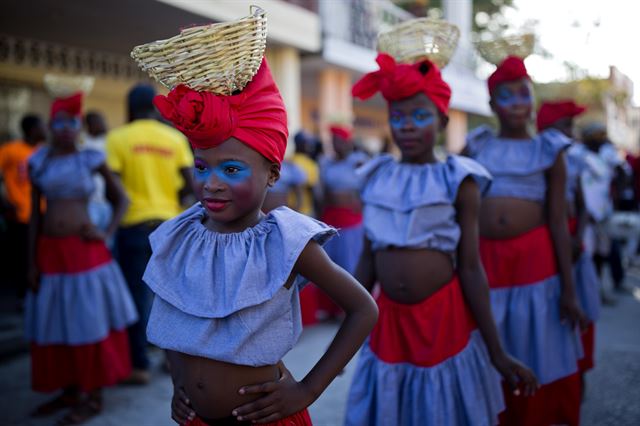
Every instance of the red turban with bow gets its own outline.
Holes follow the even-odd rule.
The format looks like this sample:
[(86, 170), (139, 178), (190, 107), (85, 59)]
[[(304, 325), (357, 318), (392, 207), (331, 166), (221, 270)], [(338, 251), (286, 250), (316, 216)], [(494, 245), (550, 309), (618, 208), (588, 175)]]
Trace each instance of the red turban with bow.
[[(379, 91), (387, 101), (398, 101), (412, 96), (419, 93), (424, 93), (434, 104), (438, 110), (447, 116), (451, 92), (449, 85), (443, 80), (439, 69), (429, 60), (420, 61), (414, 64), (396, 64), (395, 60), (389, 54), (379, 53), (375, 61), (380, 65), (380, 70), (366, 74), (352, 87), (352, 95), (363, 100), (369, 98)], [(426, 66), (426, 73), (421, 71)]]
[(59, 98), (55, 99), (51, 106), (50, 115), (50, 119), (53, 119), (58, 112), (63, 111), (73, 117), (77, 117), (81, 116), (83, 94), (80, 92), (65, 98)]
[(166, 96), (159, 95), (154, 98), (154, 103), (163, 117), (173, 123), (178, 130), (185, 134), (194, 148), (205, 149), (215, 147), (233, 137), (258, 152), (270, 161), (280, 164), (283, 159), (288, 138), (287, 120), (285, 106), (265, 59), (263, 59), (261, 66), (251, 82), (237, 95), (219, 96), (212, 93), (195, 91), (183, 85), (179, 85)]
[(578, 116), (587, 110), (585, 106), (578, 105), (573, 101), (567, 100), (569, 101), (544, 102), (539, 109), (537, 116), (537, 127), (539, 131), (541, 131), (549, 127), (562, 118)]
[(527, 72), (523, 59), (515, 56), (508, 56), (488, 78), (488, 83), (489, 93), (491, 94), (498, 85), (505, 82), (514, 81), (523, 78), (531, 79)]
[(346, 141), (350, 141), (352, 137), (352, 133), (351, 129), (345, 126), (337, 125), (333, 125), (330, 127), (330, 131), (332, 135), (339, 137), (345, 140)]

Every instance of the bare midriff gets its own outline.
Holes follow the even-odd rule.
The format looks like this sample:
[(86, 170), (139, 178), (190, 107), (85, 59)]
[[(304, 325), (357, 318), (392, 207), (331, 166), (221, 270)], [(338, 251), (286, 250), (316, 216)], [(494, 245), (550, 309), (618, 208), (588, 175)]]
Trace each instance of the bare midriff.
[(376, 275), (384, 292), (390, 299), (403, 304), (413, 304), (418, 303), (435, 293), (453, 278), (454, 272), (452, 255), (437, 250), (423, 249), (389, 248), (375, 252)]
[(329, 207), (346, 208), (350, 209), (354, 212), (359, 213), (362, 209), (362, 204), (358, 192), (354, 191), (331, 191), (326, 194), (326, 206)]
[(483, 199), (481, 206), (479, 222), (481, 236), (488, 239), (506, 239), (513, 238), (526, 233), (546, 223), (544, 204), (539, 202), (508, 197), (494, 197)]
[(63, 237), (77, 235), (81, 235), (83, 228), (92, 225), (87, 208), (88, 204), (88, 199), (58, 199), (56, 200), (47, 200), (47, 205), (42, 224), (42, 231), (44, 235), (55, 237)]
[(264, 396), (259, 394), (243, 395), (238, 394), (239, 389), (244, 386), (270, 382), (278, 379), (280, 373), (277, 365), (254, 367), (227, 363), (206, 358), (173, 351), (167, 351), (168, 357), (175, 386), (184, 388), (185, 392), (190, 400), (194, 410), (199, 417), (209, 419), (217, 419), (231, 416), (233, 409)]

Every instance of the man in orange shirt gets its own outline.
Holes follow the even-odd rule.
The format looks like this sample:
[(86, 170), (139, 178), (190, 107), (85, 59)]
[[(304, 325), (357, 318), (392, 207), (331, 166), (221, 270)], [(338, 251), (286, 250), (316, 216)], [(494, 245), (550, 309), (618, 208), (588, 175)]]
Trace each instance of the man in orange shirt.
[(28, 225), (31, 214), (31, 185), (28, 177), (27, 164), (28, 159), (40, 143), (45, 141), (46, 135), (44, 126), (41, 118), (35, 115), (27, 115), (20, 121), (24, 139), (8, 142), (0, 146), (0, 171), (3, 189), (0, 193), (0, 207), (7, 226), (5, 252), (7, 269), (6, 276), (12, 285), (16, 286), (21, 297), (25, 295), (28, 263)]

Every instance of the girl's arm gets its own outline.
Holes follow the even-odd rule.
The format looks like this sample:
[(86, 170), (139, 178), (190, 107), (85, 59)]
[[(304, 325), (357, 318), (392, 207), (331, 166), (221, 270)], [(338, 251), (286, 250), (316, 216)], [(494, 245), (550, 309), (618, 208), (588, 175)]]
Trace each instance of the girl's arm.
[(586, 323), (585, 318), (577, 303), (575, 288), (572, 271), (570, 235), (568, 230), (565, 195), (566, 173), (564, 154), (561, 153), (547, 173), (547, 219), (554, 247), (555, 255), (562, 286), (562, 292), (560, 306), (562, 318), (570, 322), (572, 326), (584, 327)]
[(377, 279), (375, 270), (374, 255), (371, 245), (371, 241), (365, 236), (364, 238), (363, 249), (354, 275), (356, 279), (370, 294)]
[(37, 186), (32, 185), (31, 200), (32, 211), (29, 223), (28, 232), (28, 263), (29, 267), (28, 276), (29, 286), (32, 291), (36, 292), (39, 287), (39, 273), (36, 260), (37, 253), (37, 241), (40, 228), (41, 218), (41, 193)]
[(296, 263), (295, 271), (313, 282), (319, 287), (345, 311), (346, 317), (331, 344), (325, 353), (303, 380), (297, 382), (281, 364), (281, 377), (278, 381), (243, 387), (238, 391), (242, 394), (266, 394), (259, 399), (233, 410), (232, 414), (243, 420), (254, 420), (260, 423), (272, 422), (300, 411), (312, 404), (343, 369), (359, 348), (377, 321), (377, 307), (372, 298), (358, 282), (344, 270), (331, 261), (322, 248), (316, 242), (310, 241)]
[(97, 170), (104, 179), (106, 187), (106, 197), (113, 207), (113, 214), (109, 225), (106, 231), (105, 239), (109, 239), (116, 231), (129, 205), (129, 201), (125, 192), (120, 182), (108, 168), (105, 163), (102, 163)]
[(508, 383), (515, 394), (519, 394), (518, 382), (522, 383), (524, 394), (528, 396), (533, 394), (538, 386), (536, 378), (532, 371), (519, 362), (509, 356), (504, 350), (501, 343), (491, 310), (489, 289), (485, 272), (480, 260), (479, 251), (479, 226), (478, 221), (481, 198), (478, 186), (471, 178), (467, 178), (460, 186), (456, 202), (457, 219), (461, 230), (461, 237), (458, 249), (458, 272), (463, 293), (489, 351), (492, 362), (497, 369)]

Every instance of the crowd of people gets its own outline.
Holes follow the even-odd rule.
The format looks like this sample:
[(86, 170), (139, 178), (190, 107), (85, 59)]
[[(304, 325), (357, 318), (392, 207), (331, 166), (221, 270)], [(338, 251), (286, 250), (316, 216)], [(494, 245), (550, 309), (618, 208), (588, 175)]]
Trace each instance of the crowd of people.
[[(535, 114), (533, 84), (521, 57), (508, 56), (488, 79), (490, 104), (499, 126), (471, 129), (462, 155), (440, 154), (435, 141), (447, 125), (451, 92), (438, 67), (427, 58), (407, 65), (382, 52), (376, 57), (380, 69), (364, 76), (353, 86), (352, 95), (363, 102), (379, 92), (388, 103), (388, 120), (395, 153), (368, 153), (358, 145), (351, 125), (333, 123), (326, 151), (318, 138), (302, 130), (289, 142), (285, 107), (265, 59), (251, 81), (240, 92), (225, 96), (178, 86), (166, 96), (157, 96), (152, 85), (136, 85), (127, 96), (129, 123), (110, 131), (99, 111), (82, 112), (82, 93), (53, 100), (48, 123), (31, 113), (22, 120), (23, 139), (0, 145), (3, 223), (8, 275), (25, 305), (25, 334), (30, 343), (32, 389), (59, 394), (33, 411), (41, 417), (69, 408), (58, 424), (79, 424), (102, 412), (102, 388), (120, 383), (143, 385), (150, 381), (148, 347), (152, 344), (166, 351), (165, 367), (173, 379), (172, 419), (193, 426), (260, 422), (277, 425), (311, 425), (307, 410), (360, 349), (345, 416), (346, 425), (553, 425), (578, 425), (586, 372), (594, 366), (594, 330), (601, 302), (613, 303), (601, 287), (602, 266), (608, 262), (616, 290), (624, 291), (624, 270), (638, 252), (637, 215), (640, 184), (640, 158), (621, 158), (602, 124), (592, 122), (576, 134), (573, 120), (586, 110), (571, 100), (546, 100)], [(303, 326), (326, 320), (340, 321), (339, 331), (323, 356), (300, 382), (293, 378), (281, 360), (299, 338)]]

